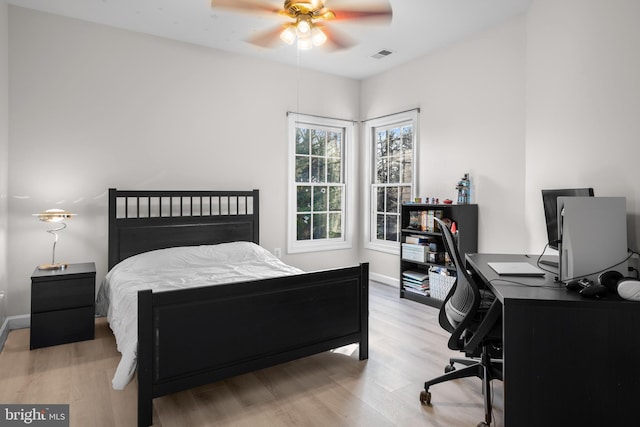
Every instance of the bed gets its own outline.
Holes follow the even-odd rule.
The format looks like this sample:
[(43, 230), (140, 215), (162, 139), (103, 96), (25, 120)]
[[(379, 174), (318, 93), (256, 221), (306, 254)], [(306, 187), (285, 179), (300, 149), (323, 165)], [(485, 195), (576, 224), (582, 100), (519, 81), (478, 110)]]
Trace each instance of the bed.
[[(304, 273), (289, 266), (292, 271), (270, 272), (263, 278), (250, 275), (247, 280), (237, 279), (232, 283), (209, 284), (158, 291), (142, 287), (136, 291), (137, 303), (137, 351), (135, 357), (138, 385), (138, 426), (152, 425), (152, 402), (154, 398), (347, 345), (357, 343), (360, 361), (368, 358), (368, 264), (364, 263), (357, 266)], [(208, 254), (212, 247), (222, 247), (234, 252), (247, 246), (259, 258), (276, 265), (280, 262), (258, 246), (259, 240), (259, 191), (124, 191), (109, 189), (109, 275), (120, 262), (118, 267), (147, 256), (149, 252), (163, 254), (165, 261), (176, 258), (174, 250)]]

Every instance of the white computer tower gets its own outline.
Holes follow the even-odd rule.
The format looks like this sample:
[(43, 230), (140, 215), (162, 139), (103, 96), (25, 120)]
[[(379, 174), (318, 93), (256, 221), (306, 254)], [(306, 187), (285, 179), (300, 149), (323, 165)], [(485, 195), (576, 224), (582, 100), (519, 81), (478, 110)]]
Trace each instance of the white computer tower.
[(558, 197), (558, 222), (560, 241), (558, 246), (559, 258), (559, 279), (564, 282), (585, 277), (596, 282), (598, 275), (605, 271), (617, 270), (624, 276), (628, 276), (627, 267), (628, 251), (627, 238), (626, 201), (625, 197)]

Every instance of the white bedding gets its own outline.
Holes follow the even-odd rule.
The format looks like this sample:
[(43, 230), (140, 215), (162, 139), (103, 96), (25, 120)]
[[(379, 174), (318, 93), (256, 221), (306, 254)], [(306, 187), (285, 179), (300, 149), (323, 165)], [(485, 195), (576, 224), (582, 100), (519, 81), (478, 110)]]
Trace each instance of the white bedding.
[(137, 340), (137, 294), (139, 290), (151, 289), (155, 292), (160, 291), (234, 282), (303, 273), (299, 269), (287, 265), (258, 245), (248, 242), (235, 242), (216, 245), (172, 248), (153, 251), (137, 255), (124, 260), (111, 269), (104, 279), (97, 298), (97, 314), (106, 315), (116, 339), (117, 348), (122, 357), (112, 381), (113, 389), (123, 389), (133, 377), (136, 366)]

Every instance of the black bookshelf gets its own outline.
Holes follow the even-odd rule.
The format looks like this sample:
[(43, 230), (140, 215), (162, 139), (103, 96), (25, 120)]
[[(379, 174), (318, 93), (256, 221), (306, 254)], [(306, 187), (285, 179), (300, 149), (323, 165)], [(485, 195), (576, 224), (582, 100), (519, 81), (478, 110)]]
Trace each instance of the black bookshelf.
[[(461, 205), (404, 203), (401, 209), (401, 240), (400, 263), (400, 297), (436, 307), (440, 307), (444, 298), (437, 298), (432, 296), (430, 283), (428, 289), (419, 290), (416, 286), (406, 282), (404, 273), (411, 271), (428, 276), (430, 268), (446, 269), (451, 277), (455, 276), (455, 267), (444, 254), (445, 250), (440, 231), (436, 228), (431, 229), (434, 221), (430, 220), (429, 212), (455, 223), (456, 231), (455, 235), (459, 251), (463, 259), (466, 253), (477, 253), (478, 229), (478, 205), (474, 204)], [(421, 239), (420, 243), (406, 242), (412, 240)], [(433, 243), (430, 248), (429, 243)]]

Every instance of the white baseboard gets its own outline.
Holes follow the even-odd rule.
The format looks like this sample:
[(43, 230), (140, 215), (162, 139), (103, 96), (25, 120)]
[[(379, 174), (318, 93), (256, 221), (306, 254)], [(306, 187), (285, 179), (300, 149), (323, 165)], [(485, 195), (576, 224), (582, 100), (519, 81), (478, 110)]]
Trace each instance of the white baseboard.
[(11, 316), (7, 317), (4, 322), (0, 330), (0, 352), (3, 348), (9, 333), (12, 330), (26, 328), (30, 328), (30, 314), (25, 314), (27, 315)]
[(369, 275), (369, 279), (376, 282), (391, 286), (398, 288), (400, 287), (399, 279), (388, 276), (370, 272)]

